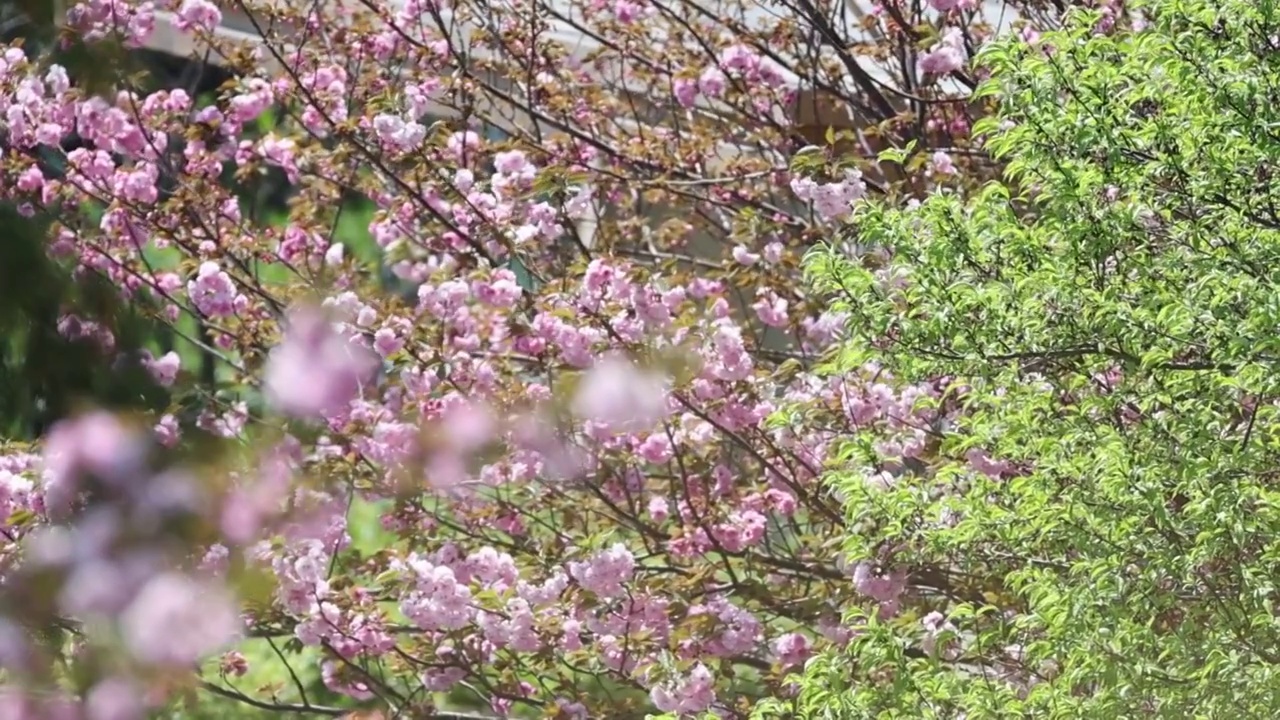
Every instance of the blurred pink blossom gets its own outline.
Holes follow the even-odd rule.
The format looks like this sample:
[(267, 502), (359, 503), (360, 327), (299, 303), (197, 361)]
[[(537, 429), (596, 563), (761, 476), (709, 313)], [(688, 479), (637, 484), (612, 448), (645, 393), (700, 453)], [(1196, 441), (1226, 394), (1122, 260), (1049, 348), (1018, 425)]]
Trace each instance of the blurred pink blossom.
[(370, 352), (342, 336), (322, 313), (311, 309), (304, 309), (291, 314), (283, 342), (271, 352), (265, 372), (264, 387), (269, 403), (286, 414), (306, 418), (322, 417), (341, 411), (359, 392), (362, 384), (368, 380), (376, 368), (376, 360)]
[(131, 430), (113, 415), (99, 410), (91, 413), (59, 422), (48, 434), (44, 447), (45, 493), (46, 506), (53, 512), (64, 511), (74, 499), (88, 475), (108, 484), (118, 486), (144, 479), (147, 445), (141, 436)]
[(122, 634), (128, 648), (136, 658), (144, 663), (161, 666), (187, 666), (220, 649), (235, 637), (240, 627), (239, 617), (230, 595), (218, 584), (196, 580), (182, 574), (170, 572), (155, 577), (146, 584), (120, 618)]
[(649, 428), (666, 414), (668, 390), (668, 380), (660, 374), (639, 368), (621, 356), (614, 355), (605, 358), (588, 371), (578, 387), (572, 403), (572, 410), (583, 419), (602, 424), (615, 433), (637, 432)]

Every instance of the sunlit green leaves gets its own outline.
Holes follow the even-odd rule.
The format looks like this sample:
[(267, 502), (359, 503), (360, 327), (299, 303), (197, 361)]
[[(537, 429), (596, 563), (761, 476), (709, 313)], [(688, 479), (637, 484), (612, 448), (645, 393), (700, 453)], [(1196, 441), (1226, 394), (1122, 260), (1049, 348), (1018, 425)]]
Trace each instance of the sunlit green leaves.
[[(1143, 4), (1152, 26), (1145, 31), (1098, 34), (1096, 11), (1077, 11), (1061, 32), (1047, 33), (1036, 47), (997, 41), (979, 56), (993, 74), (979, 93), (1000, 100), (1000, 112), (975, 126), (990, 152), (1005, 161), (1007, 182), (988, 185), (967, 200), (939, 195), (911, 211), (868, 205), (859, 212), (858, 242), (893, 251), (887, 266), (870, 266), (832, 244), (807, 259), (810, 282), (850, 317), (850, 340), (830, 370), (846, 373), (874, 360), (905, 382), (950, 375), (970, 388), (963, 413), (949, 424), (930, 473), (902, 477), (890, 488), (868, 486), (866, 468), (878, 461), (870, 438), (844, 438), (831, 482), (845, 500), (849, 531), (844, 550), (863, 558), (890, 544), (913, 566), (958, 579), (951, 598), (914, 597), (922, 607), (869, 627), (848, 650), (813, 661), (803, 693), (785, 706), (792, 717), (899, 717), (1183, 717), (1270, 716), (1280, 701), (1275, 667), (1280, 640), (1275, 578), (1280, 571), (1280, 469), (1280, 378), (1280, 179), (1280, 56), (1273, 48), (1280, 21), (1269, 3), (1160, 0)], [(914, 660), (903, 653), (920, 642), (919, 615), (928, 607), (945, 610), (959, 626), (966, 654), (954, 663)], [(977, 447), (1023, 468), (1017, 477), (995, 480), (973, 473), (964, 455)], [(1019, 677), (1002, 653), (1020, 645)]]

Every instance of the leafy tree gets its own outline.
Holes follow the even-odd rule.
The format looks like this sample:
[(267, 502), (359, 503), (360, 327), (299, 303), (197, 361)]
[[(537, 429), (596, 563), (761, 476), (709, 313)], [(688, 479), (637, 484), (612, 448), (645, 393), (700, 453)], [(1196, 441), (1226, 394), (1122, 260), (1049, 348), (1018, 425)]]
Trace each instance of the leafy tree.
[[(847, 2), (715, 0), (322, 3), (84, 0), (69, 7), (65, 39), (83, 48), (137, 48), (161, 21), (222, 62), (228, 80), (206, 94), (136, 75), (117, 60), (102, 60), (112, 92), (78, 82), (42, 56), (7, 48), (0, 78), (5, 145), (0, 191), (20, 208), (50, 219), (41, 248), (77, 283), (108, 288), (112, 299), (172, 332), (174, 349), (144, 364), (165, 395), (127, 419), (96, 412), (58, 422), (35, 453), (0, 455), (1, 648), (0, 717), (51, 717), (61, 701), (91, 717), (134, 718), (195, 696), (218, 696), (268, 713), (337, 716), (357, 708), (396, 717), (449, 718), (458, 704), (479, 715), (638, 718), (654, 710), (744, 717), (820, 647), (848, 639), (842, 608), (873, 605), (892, 616), (908, 586), (965, 592), (960, 579), (835, 560), (844, 519), (819, 477), (842, 438), (864, 431), (876, 452), (907, 454), (903, 467), (928, 467), (932, 436), (903, 413), (939, 384), (861, 373), (833, 379), (813, 372), (844, 326), (842, 315), (799, 283), (800, 258), (869, 192), (897, 200), (935, 188), (968, 189), (998, 169), (969, 133), (992, 101), (973, 97), (972, 52), (998, 31), (1052, 27), (1054, 1), (1009, 2), (1022, 16), (1011, 28), (1004, 2), (885, 2), (873, 13)], [(263, 38), (255, 49), (213, 31), (236, 8)], [(1126, 26), (1119, 2), (1106, 2), (1099, 33)], [(876, 162), (877, 148), (910, 146), (899, 168)], [(343, 198), (369, 199), (359, 214), (343, 208)]]
[(1158, 0), (1140, 6), (1150, 23), (1138, 30), (1100, 35), (1097, 13), (1082, 11), (1037, 43), (998, 41), (980, 56), (992, 75), (977, 94), (1000, 96), (999, 111), (975, 128), (1009, 172), (968, 200), (938, 192), (916, 207), (862, 206), (849, 233), (885, 253), (863, 258), (831, 246), (810, 255), (812, 280), (849, 316), (849, 338), (829, 370), (840, 373), (879, 372), (905, 382), (936, 381), (940, 392), (920, 398), (911, 415), (931, 433), (923, 473), (904, 466), (866, 433), (847, 438), (831, 478), (849, 517), (845, 549), (856, 559), (900, 568), (907, 577), (893, 613), (852, 612), (859, 627), (848, 647), (811, 662), (795, 699), (777, 702), (770, 712), (802, 718), (958, 718), (1271, 717), (1280, 705), (1280, 619), (1276, 610), (1280, 527), (1280, 400), (1278, 163), (1280, 155), (1280, 16), (1273, 2)]

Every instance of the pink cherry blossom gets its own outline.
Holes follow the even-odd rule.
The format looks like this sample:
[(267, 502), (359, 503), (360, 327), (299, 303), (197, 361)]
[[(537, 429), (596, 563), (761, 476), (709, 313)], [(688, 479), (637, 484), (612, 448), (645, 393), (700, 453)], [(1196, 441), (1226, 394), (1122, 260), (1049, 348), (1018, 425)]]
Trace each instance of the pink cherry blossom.
[(107, 678), (94, 685), (84, 697), (84, 720), (137, 720), (144, 717), (145, 709), (139, 688), (130, 680), (123, 678)]
[(127, 646), (139, 661), (157, 665), (185, 665), (195, 662), (219, 649), (235, 636), (240, 626), (231, 598), (217, 585), (193, 579), (180, 574), (169, 573), (157, 576), (141, 587), (137, 596), (121, 616), (121, 628)]
[(630, 579), (635, 570), (635, 558), (623, 544), (616, 544), (608, 549), (595, 555), (587, 561), (569, 563), (569, 574), (588, 590), (604, 598), (615, 597), (623, 592), (622, 584)]
[(812, 649), (810, 640), (804, 635), (800, 633), (789, 633), (776, 638), (772, 646), (778, 662), (784, 667), (793, 667), (802, 663), (810, 656)]
[(152, 358), (149, 353), (144, 359), (144, 363), (151, 376), (163, 387), (171, 387), (175, 381), (181, 363), (179, 355), (175, 351), (171, 351), (158, 358)]
[(323, 314), (314, 310), (304, 309), (291, 314), (283, 342), (271, 352), (264, 375), (264, 388), (269, 401), (282, 412), (299, 417), (316, 417), (334, 413), (342, 408), (356, 396), (375, 368), (375, 361), (367, 351), (339, 333)]
[(144, 466), (147, 450), (144, 439), (109, 413), (97, 411), (82, 416), (63, 421), (54, 426), (47, 437), (44, 448), (45, 496), (50, 508), (65, 509), (89, 477), (113, 485), (122, 486), (145, 479), (146, 471)]
[(931, 156), (930, 163), (930, 173), (935, 176), (944, 176), (956, 174), (957, 170), (950, 155), (943, 151), (937, 151)]
[(946, 75), (961, 69), (966, 61), (966, 53), (963, 36), (959, 29), (953, 27), (947, 29), (943, 34), (940, 40), (931, 50), (920, 57), (918, 64), (918, 71), (921, 75), (936, 76)]
[(177, 26), (182, 30), (186, 31), (197, 30), (210, 31), (217, 27), (222, 18), (221, 11), (212, 3), (207, 0), (183, 0), (178, 13), (178, 21)]
[(236, 287), (230, 276), (214, 262), (210, 261), (201, 264), (195, 278), (188, 283), (188, 292), (196, 308), (205, 315), (216, 318), (230, 315), (236, 312), (238, 304), (244, 304), (243, 295), (238, 294)]
[(667, 379), (652, 371), (640, 368), (621, 356), (612, 356), (599, 361), (582, 379), (576, 391), (572, 405), (574, 412), (583, 418), (603, 425), (615, 432), (636, 432), (650, 427), (665, 415), (668, 386)]
[(663, 712), (675, 712), (683, 715), (697, 713), (707, 710), (715, 701), (714, 679), (706, 666), (700, 663), (691, 669), (686, 677), (681, 678), (675, 682), (656, 686), (651, 691), (650, 695), (656, 707)]
[(744, 247), (739, 245), (734, 247), (732, 254), (735, 261), (745, 266), (750, 266), (755, 264), (760, 259), (760, 255), (749, 251)]

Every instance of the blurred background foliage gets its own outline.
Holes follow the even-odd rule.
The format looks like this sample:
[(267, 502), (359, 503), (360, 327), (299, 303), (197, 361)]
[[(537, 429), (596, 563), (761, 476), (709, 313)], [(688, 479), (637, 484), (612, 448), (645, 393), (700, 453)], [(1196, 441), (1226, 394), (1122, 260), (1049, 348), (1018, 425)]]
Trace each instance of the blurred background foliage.
[[(58, 319), (67, 311), (111, 327), (121, 349), (139, 348), (159, 331), (118, 300), (110, 287), (89, 277), (74, 283), (67, 272), (49, 259), (44, 250), (51, 218), (38, 213), (23, 213), (8, 202), (0, 203), (0, 229), (6, 241), (0, 244), (0, 431), (6, 440), (27, 440), (39, 437), (49, 425), (81, 403), (89, 402), (114, 408), (134, 406), (162, 406), (168, 399), (150, 380), (139, 364), (112, 367), (92, 342), (71, 340), (58, 331)], [(55, 4), (47, 0), (5, 0), (0, 3), (0, 35), (6, 43), (20, 42), (29, 53), (46, 56), (76, 72), (78, 82), (93, 88), (107, 81), (103, 68), (82, 45), (61, 47), (56, 42)], [(59, 165), (56, 148), (38, 158), (47, 169), (55, 172)], [(103, 46), (99, 52), (115, 54), (117, 49)]]

